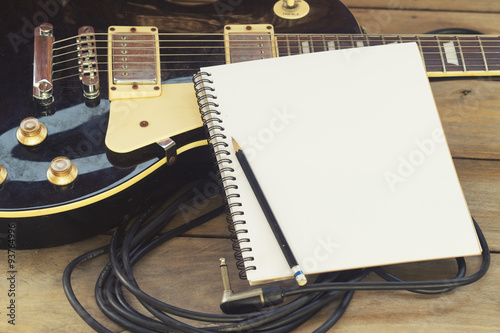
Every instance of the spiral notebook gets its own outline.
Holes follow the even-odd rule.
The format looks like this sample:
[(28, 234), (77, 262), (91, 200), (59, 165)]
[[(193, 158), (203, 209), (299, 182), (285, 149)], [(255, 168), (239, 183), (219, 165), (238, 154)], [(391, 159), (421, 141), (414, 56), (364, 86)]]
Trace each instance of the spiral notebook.
[(416, 43), (407, 43), (324, 52), (202, 68), (193, 79), (209, 141), (212, 147), (230, 212), (231, 229), (240, 247), (236, 254), (242, 270), (251, 284), (291, 278), (292, 273), (234, 154), (231, 139), (235, 139), (243, 149), (297, 260), (306, 274), (479, 254), (481, 250), (445, 138), (426, 73)]

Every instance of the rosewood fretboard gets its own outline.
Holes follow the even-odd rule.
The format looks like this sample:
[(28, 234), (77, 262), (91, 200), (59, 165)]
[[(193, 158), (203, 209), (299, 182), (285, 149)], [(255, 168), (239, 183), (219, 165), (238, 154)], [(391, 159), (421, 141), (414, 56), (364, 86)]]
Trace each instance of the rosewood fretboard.
[(331, 50), (347, 49), (351, 48), (409, 42), (416, 42), (421, 52), (429, 76), (439, 77), (448, 76), (468, 76), (491, 75), (500, 75), (500, 38), (496, 36), (486, 36), (464, 35), (457, 36), (443, 35), (316, 35), (281, 35), (277, 34), (276, 37), (279, 56), (283, 56)]

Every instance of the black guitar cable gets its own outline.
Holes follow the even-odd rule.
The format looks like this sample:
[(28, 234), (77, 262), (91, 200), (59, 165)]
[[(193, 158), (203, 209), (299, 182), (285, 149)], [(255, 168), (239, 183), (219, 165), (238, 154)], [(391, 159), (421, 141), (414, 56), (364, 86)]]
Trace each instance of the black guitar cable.
[[(474, 224), (482, 250), (482, 262), (478, 271), (466, 277), (466, 261), (462, 258), (456, 258), (458, 269), (455, 277), (447, 280), (433, 281), (407, 282), (402, 280), (379, 267), (321, 274), (313, 284), (286, 289), (276, 286), (253, 290), (240, 294), (230, 294), (220, 307), (234, 314), (207, 314), (183, 309), (161, 301), (143, 292), (135, 280), (132, 267), (149, 252), (167, 241), (210, 220), (224, 211), (222, 206), (203, 215), (168, 232), (160, 233), (184, 205), (191, 204), (196, 199), (194, 194), (205, 186), (206, 181), (192, 189), (187, 191), (166, 207), (158, 211), (161, 203), (156, 204), (129, 224), (120, 226), (115, 232), (109, 245), (94, 250), (84, 254), (73, 260), (67, 267), (63, 275), (63, 287), (70, 304), (86, 323), (97, 332), (112, 332), (91, 316), (79, 302), (72, 288), (71, 275), (77, 266), (104, 254), (109, 253), (109, 262), (99, 275), (95, 288), (95, 296), (97, 304), (103, 313), (118, 325), (133, 332), (273, 332), (288, 332), (301, 325), (313, 316), (326, 305), (340, 299), (335, 312), (314, 332), (326, 332), (340, 319), (345, 312), (356, 290), (407, 290), (411, 292), (427, 294), (436, 294), (450, 291), (455, 288), (473, 283), (486, 274), (490, 263), (489, 248), (482, 232), (474, 219)], [(153, 317), (143, 315), (129, 304), (123, 293), (125, 287), (151, 313)], [(178, 317), (219, 325), (199, 328), (183, 323)], [(383, 278), (387, 282), (362, 282), (371, 272)], [(286, 304), (269, 309), (262, 309), (269, 305), (275, 305), (292, 296), (297, 297)], [(249, 310), (255, 310), (249, 313), (241, 313)]]

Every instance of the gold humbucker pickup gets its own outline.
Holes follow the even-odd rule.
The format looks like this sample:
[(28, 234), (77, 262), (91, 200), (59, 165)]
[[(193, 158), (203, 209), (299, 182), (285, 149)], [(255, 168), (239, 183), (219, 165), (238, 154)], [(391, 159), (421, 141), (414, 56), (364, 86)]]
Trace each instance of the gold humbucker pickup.
[(109, 88), (109, 92), (110, 100), (135, 98), (156, 97), (161, 95), (161, 76), (160, 53), (158, 31), (156, 27), (111, 26), (108, 30), (108, 62), (111, 68), (108, 70)]

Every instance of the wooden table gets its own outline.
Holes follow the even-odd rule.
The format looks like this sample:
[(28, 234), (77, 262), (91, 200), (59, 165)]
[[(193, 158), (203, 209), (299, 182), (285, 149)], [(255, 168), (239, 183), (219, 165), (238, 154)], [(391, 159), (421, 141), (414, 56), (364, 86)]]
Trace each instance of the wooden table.
[[(500, 82), (490, 79), (461, 79), (435, 82), (431, 84), (459, 177), (472, 214), (486, 235), (492, 254), (490, 270), (484, 278), (476, 283), (439, 296), (425, 296), (402, 291), (392, 292), (373, 291), (357, 293), (345, 315), (335, 327), (338, 332), (358, 332), (362, 331), (383, 332), (500, 332)], [(238, 279), (224, 217), (221, 216), (156, 250), (136, 267), (139, 282), (143, 289), (172, 304), (200, 311), (217, 313), (222, 291), (218, 260), (222, 256), (228, 258), (233, 287), (236, 292), (249, 289), (247, 282)], [(0, 303), (0, 332), (92, 332), (69, 305), (62, 290), (61, 275), (67, 264), (81, 253), (108, 243), (110, 235), (99, 235), (88, 240), (55, 248), (19, 252), (17, 256), (18, 264), (18, 297), (16, 326), (7, 325), (6, 304)], [(361, 24), (371, 33), (424, 33), (435, 29), (455, 27), (474, 29), (487, 34), (500, 34), (500, 3), (490, 0), (418, 1), (346, 0)], [(93, 299), (93, 289), (97, 275), (107, 260), (104, 256), (77, 269), (73, 281), (75, 290), (83, 305), (88, 308), (91, 314), (117, 332), (123, 331), (104, 317), (97, 308)], [(439, 278), (452, 274), (455, 267), (453, 260), (396, 266), (393, 271), (418, 279)], [(335, 309), (331, 304), (297, 331), (310, 332)], [(5, 286), (6, 274), (1, 273), (1, 300), (6, 296)], [(470, 273), (479, 265), (479, 257), (468, 260)]]

